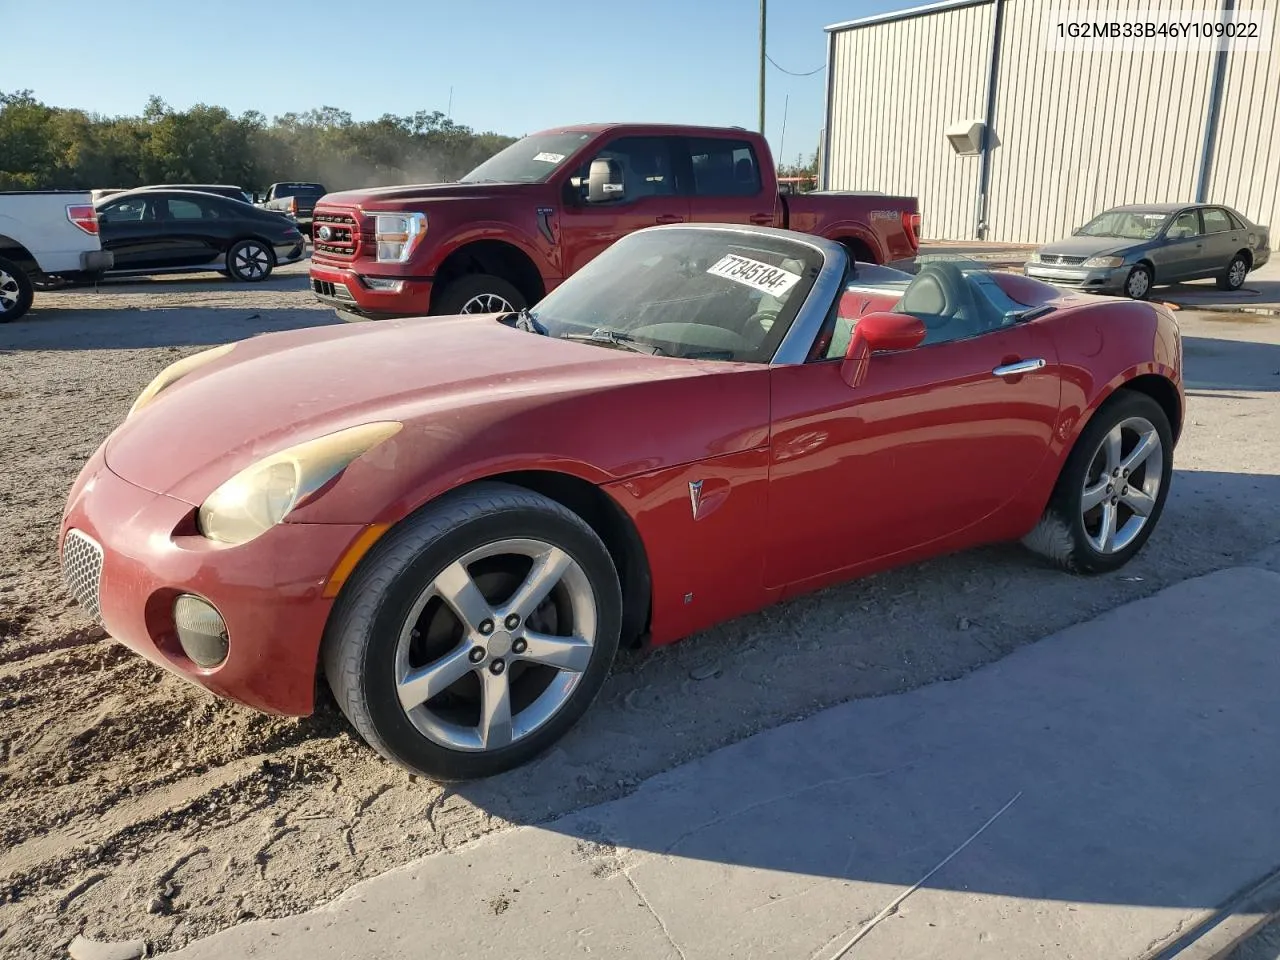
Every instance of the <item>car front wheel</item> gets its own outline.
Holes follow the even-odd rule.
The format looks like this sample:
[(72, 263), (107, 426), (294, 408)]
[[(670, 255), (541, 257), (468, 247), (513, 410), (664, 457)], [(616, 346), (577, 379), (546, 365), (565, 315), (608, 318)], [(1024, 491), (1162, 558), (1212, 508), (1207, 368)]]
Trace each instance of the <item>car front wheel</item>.
[(484, 483), (449, 493), (384, 536), (363, 561), (338, 598), (321, 649), (325, 673), (341, 709), (370, 746), (408, 770), (440, 780), (462, 780), (493, 775), (528, 761), (564, 735), (590, 705), (604, 683), (618, 646), (621, 621), (621, 592), (617, 573), (607, 549), (590, 526), (566, 507), (532, 491), (502, 483)]
[(1130, 271), (1125, 281), (1124, 288), (1125, 295), (1133, 299), (1142, 300), (1148, 296), (1152, 283), (1152, 274), (1150, 268), (1142, 264), (1137, 264)]
[(1037, 526), (1023, 541), (1026, 546), (1065, 570), (1081, 573), (1100, 573), (1116, 570), (1128, 562), (1146, 542), (1161, 516), (1171, 479), (1173, 440), (1169, 421), (1162, 407), (1150, 397), (1130, 390), (1120, 390), (1099, 409), (1081, 433), (1064, 466), (1048, 506)]

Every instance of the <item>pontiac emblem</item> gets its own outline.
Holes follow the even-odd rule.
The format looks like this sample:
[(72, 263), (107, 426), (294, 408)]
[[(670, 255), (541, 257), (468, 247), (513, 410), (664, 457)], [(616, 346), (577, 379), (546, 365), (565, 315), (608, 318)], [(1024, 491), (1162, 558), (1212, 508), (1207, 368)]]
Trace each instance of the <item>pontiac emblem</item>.
[(699, 515), (701, 500), (701, 495), (703, 484), (703, 479), (688, 482), (692, 515), (695, 520), (699, 519)]
[(323, 241), (327, 241), (331, 239), (333, 234), (332, 228), (328, 225), (320, 226), (317, 232), (318, 238)]

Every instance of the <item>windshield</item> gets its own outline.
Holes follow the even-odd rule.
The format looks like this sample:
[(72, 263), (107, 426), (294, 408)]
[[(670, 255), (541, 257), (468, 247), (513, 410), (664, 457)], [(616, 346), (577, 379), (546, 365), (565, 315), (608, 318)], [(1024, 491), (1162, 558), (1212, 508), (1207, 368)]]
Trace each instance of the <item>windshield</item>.
[(537, 134), (523, 138), (498, 153), (461, 178), (460, 183), (499, 182), (542, 183), (570, 156), (592, 138), (590, 132), (564, 132)]
[(615, 243), (540, 302), (530, 315), (549, 336), (589, 339), (603, 348), (619, 348), (617, 340), (666, 357), (769, 363), (822, 269), (823, 257), (817, 249), (792, 239), (710, 228), (702, 229), (659, 229), (632, 234)]
[(1075, 232), (1080, 236), (1107, 237), (1135, 240), (1148, 240), (1154, 238), (1159, 232), (1168, 218), (1169, 214), (1156, 211), (1125, 211), (1113, 210), (1102, 213)]
[(278, 184), (273, 192), (276, 198), (285, 198), (294, 196), (308, 198), (319, 198), (327, 192), (320, 184), (311, 184), (301, 183), (299, 184)]

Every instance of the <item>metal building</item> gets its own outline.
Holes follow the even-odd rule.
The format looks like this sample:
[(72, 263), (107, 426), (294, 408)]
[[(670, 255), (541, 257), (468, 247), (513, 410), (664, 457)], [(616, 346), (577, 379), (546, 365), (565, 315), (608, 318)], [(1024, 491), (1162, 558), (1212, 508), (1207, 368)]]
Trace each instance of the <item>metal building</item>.
[[(822, 143), (821, 182), (825, 189), (871, 189), (919, 196), (926, 239), (1042, 243), (1066, 234), (1106, 207), (1124, 203), (1204, 201), (1228, 204), (1259, 224), (1280, 227), (1280, 27), (1261, 52), (1234, 48), (1144, 52), (1101, 50), (1061, 52), (1049, 48), (1044, 39), (1050, 11), (1064, 7), (1064, 0), (946, 0), (932, 5), (828, 26), (826, 117)], [(1146, 9), (1203, 12), (1206, 20), (1217, 21), (1233, 8), (1237, 17), (1276, 0), (1146, 0)], [(947, 133), (979, 128), (986, 128), (971, 156), (955, 152)], [(1122, 9), (1114, 0), (1092, 0), (1094, 10)]]

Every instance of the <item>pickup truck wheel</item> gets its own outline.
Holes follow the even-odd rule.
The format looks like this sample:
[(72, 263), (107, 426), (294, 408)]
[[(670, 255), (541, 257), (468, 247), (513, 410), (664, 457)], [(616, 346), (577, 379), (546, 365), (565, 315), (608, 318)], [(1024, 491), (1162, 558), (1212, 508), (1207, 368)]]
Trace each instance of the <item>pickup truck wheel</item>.
[(34, 296), (34, 288), (27, 273), (11, 261), (0, 257), (0, 323), (19, 319), (30, 309)]
[(619, 643), (622, 603), (619, 578), (608, 551), (594, 530), (576, 513), (537, 493), (507, 484), (486, 482), (449, 493), (387, 534), (362, 561), (342, 591), (327, 625), (321, 651), (325, 675), (343, 712), (370, 746), (412, 772), (447, 781), (490, 776), (531, 760), (567, 732), (590, 705), (605, 681)]
[(274, 264), (274, 259), (271, 250), (259, 240), (242, 240), (233, 246), (226, 255), (227, 272), (232, 279), (243, 282), (258, 282), (264, 280), (271, 274)]
[(449, 283), (433, 301), (430, 313), (434, 315), (483, 314), (492, 313), (514, 313), (529, 305), (527, 300), (513, 284), (497, 276), (486, 274), (467, 274)]

